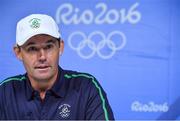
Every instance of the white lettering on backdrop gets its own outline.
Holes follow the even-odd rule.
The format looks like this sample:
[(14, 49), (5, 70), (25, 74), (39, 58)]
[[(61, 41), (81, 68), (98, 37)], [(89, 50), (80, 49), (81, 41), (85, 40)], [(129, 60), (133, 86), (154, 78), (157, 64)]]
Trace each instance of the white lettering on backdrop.
[[(74, 6), (70, 3), (64, 3), (59, 6), (56, 12), (56, 21), (58, 24), (71, 25), (76, 25), (81, 24), (88, 25), (93, 24), (100, 25), (107, 24), (111, 25), (116, 24), (123, 24), (127, 23), (132, 24), (137, 24), (141, 19), (141, 14), (137, 9), (139, 5), (139, 3), (135, 3), (128, 9), (123, 8), (121, 9), (114, 9), (116, 8), (109, 9), (107, 5), (104, 3), (97, 3), (94, 8), (95, 10), (90, 9), (80, 10), (80, 8)], [(84, 30), (80, 30), (74, 31), (73, 32), (69, 34), (68, 41), (69, 47), (77, 52), (77, 53), (81, 58), (86, 59), (92, 58), (96, 53), (100, 58), (104, 59), (108, 59), (112, 57), (115, 53), (115, 52), (120, 50), (124, 48), (127, 42), (125, 33), (117, 29), (112, 31), (108, 36), (104, 36), (105, 35), (102, 31), (96, 30), (90, 33), (90, 35), (84, 33)], [(91, 33), (96, 36), (100, 36), (102, 39), (99, 43), (95, 44), (90, 36), (91, 36)], [(72, 44), (75, 39), (76, 41), (76, 38), (82, 38), (82, 39), (78, 45), (79, 46), (76, 46)], [(103, 53), (102, 51), (104, 47), (108, 48), (109, 52), (110, 53)], [(88, 48), (92, 51), (89, 53), (84, 53), (85, 48)], [(118, 39), (110, 39), (114, 37), (118, 37)], [(118, 44), (114, 42), (118, 40)], [(110, 35), (111, 35), (111, 37), (107, 37)]]

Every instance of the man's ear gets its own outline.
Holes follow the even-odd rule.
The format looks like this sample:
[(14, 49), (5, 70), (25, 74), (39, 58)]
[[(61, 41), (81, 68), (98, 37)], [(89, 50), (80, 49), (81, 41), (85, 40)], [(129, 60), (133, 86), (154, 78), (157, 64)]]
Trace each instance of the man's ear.
[(22, 61), (22, 59), (21, 48), (16, 45), (13, 47), (13, 49), (15, 54), (18, 59)]
[(59, 52), (61, 56), (64, 50), (64, 41), (62, 40), (60, 40), (59, 45), (60, 43), (59, 47), (60, 45)]

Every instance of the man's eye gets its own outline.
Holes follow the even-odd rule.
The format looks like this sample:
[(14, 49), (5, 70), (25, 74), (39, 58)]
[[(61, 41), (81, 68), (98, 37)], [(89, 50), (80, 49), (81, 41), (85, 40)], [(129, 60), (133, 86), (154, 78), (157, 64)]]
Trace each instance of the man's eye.
[(46, 45), (44, 49), (48, 50), (46, 49), (52, 49), (53, 47), (53, 45), (49, 44), (50, 45)]
[(39, 50), (35, 47), (30, 47), (26, 50), (29, 52), (34, 52)]

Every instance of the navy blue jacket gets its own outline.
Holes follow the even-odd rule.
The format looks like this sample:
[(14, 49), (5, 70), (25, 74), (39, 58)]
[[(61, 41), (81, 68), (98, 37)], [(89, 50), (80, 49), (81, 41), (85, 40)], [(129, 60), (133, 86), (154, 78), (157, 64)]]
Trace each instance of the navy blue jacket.
[(102, 88), (93, 76), (88, 74), (71, 71), (64, 70), (59, 67), (58, 77), (55, 83), (51, 89), (46, 92), (45, 100), (44, 98), (43, 102), (40, 98), (39, 92), (33, 89), (27, 76), (27, 74), (15, 76), (5, 80), (0, 83), (0, 120), (5, 119), (12, 120), (10, 119), (19, 120), (30, 120), (34, 119), (39, 120), (114, 120), (113, 113), (108, 102), (106, 95)]

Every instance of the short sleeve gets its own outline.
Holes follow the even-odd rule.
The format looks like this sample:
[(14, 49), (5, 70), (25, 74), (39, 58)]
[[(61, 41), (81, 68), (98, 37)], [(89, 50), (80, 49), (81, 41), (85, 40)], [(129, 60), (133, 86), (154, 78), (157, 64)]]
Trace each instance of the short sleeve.
[(90, 89), (89, 87), (90, 94), (89, 94), (87, 106), (86, 111), (86, 120), (106, 120), (106, 121), (110, 120), (114, 120), (113, 112), (107, 98), (107, 96), (105, 92), (101, 86), (95, 78), (94, 77), (91, 81), (90, 85), (89, 83)]
[(4, 112), (3, 99), (3, 88), (4, 87), (0, 86), (0, 120), (3, 120), (4, 118)]

